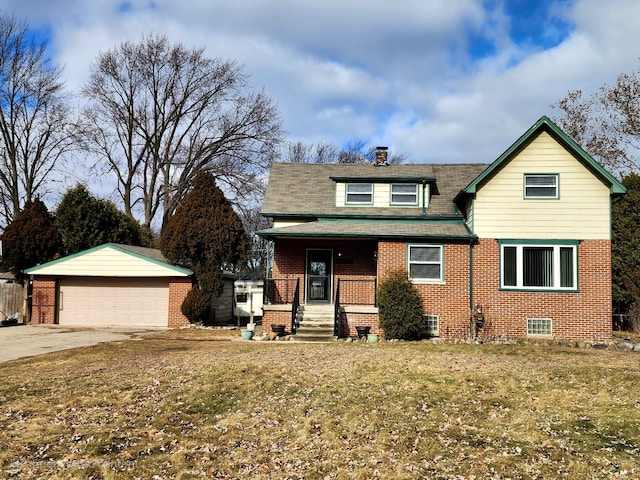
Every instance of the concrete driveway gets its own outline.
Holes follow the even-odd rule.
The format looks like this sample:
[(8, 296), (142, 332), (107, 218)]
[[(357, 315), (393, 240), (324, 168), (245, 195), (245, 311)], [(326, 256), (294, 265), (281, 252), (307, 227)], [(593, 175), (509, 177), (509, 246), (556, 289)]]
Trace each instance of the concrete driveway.
[(114, 327), (110, 328), (74, 328), (55, 325), (20, 325), (8, 327), (0, 327), (0, 363), (21, 358), (44, 354), (57, 351), (93, 345), (106, 342), (116, 341), (139, 338), (144, 335), (161, 331), (157, 329), (127, 328)]

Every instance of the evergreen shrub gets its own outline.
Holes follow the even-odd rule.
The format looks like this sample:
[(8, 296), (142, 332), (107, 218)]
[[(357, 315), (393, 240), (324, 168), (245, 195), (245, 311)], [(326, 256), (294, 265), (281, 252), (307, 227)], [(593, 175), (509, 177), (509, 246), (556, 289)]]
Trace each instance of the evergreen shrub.
[(422, 304), (418, 290), (412, 285), (403, 269), (399, 269), (391, 272), (378, 288), (377, 299), (379, 310), (379, 319), (380, 327), (384, 330), (386, 339), (418, 339), (426, 336), (426, 326), (423, 316)]

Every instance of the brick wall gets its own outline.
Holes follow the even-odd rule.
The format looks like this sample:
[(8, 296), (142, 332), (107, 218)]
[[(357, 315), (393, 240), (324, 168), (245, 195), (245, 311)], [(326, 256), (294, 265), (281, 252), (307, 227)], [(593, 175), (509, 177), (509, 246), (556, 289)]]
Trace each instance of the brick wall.
[(552, 318), (553, 338), (574, 340), (581, 339), (603, 340), (612, 338), (611, 313), (611, 269), (610, 240), (589, 240), (581, 241), (578, 247), (578, 278), (579, 292), (512, 292), (499, 290), (499, 242), (494, 239), (482, 239), (474, 248), (474, 304), (480, 304), (484, 307), (486, 319), (484, 329), (480, 331), (480, 336), (488, 339), (501, 336), (521, 338), (527, 336), (527, 318)]
[(54, 324), (56, 319), (56, 304), (57, 285), (56, 278), (52, 277), (34, 277), (32, 287), (32, 301), (31, 324)]
[[(445, 338), (467, 338), (469, 329), (469, 246), (466, 242), (444, 244), (444, 283), (414, 283), (422, 299), (424, 315), (437, 315), (439, 319), (439, 336)], [(380, 242), (378, 251), (379, 267), (379, 282), (384, 281), (390, 271), (400, 268), (406, 271), (407, 267), (407, 242)]]
[(280, 309), (276, 310), (269, 309), (269, 306), (265, 306), (263, 313), (262, 322), (262, 332), (267, 333), (271, 332), (271, 325), (286, 325), (286, 332), (289, 333), (291, 328), (291, 319), (292, 313), (290, 309), (288, 311)]
[(184, 299), (192, 287), (191, 278), (189, 277), (172, 277), (169, 282), (169, 294), (168, 317), (168, 328), (178, 328), (184, 326), (189, 325), (189, 320), (181, 313), (181, 306)]

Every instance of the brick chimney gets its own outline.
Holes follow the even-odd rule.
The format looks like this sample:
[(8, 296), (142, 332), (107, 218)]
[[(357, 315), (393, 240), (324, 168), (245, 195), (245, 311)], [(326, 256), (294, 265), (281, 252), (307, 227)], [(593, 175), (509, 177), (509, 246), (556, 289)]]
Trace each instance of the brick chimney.
[(377, 146), (375, 152), (376, 162), (376, 166), (383, 166), (387, 165), (388, 151), (388, 147), (382, 146)]

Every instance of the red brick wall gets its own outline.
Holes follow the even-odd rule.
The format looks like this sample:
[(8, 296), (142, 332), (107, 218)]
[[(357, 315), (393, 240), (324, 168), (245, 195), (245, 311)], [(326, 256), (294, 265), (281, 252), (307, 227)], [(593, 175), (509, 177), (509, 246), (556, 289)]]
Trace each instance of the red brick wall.
[(369, 313), (342, 313), (340, 321), (340, 335), (343, 337), (354, 337), (357, 335), (356, 326), (370, 326), (371, 328), (370, 333), (375, 334), (381, 334), (382, 332), (379, 327), (378, 316), (377, 314)]
[(31, 324), (54, 324), (56, 317), (56, 308), (57, 304), (56, 300), (57, 286), (56, 278), (52, 277), (34, 277), (32, 287), (32, 301)]
[[(376, 280), (376, 261), (373, 255), (377, 248), (374, 241), (318, 241), (314, 242), (302, 240), (279, 240), (275, 242), (274, 253), (273, 278), (300, 278), (300, 301), (304, 303), (305, 293), (305, 266), (307, 249), (332, 249), (334, 257), (334, 277), (333, 281), (334, 295), (338, 279), (367, 280)], [(373, 302), (372, 289), (360, 289), (356, 291), (347, 284), (343, 283), (345, 298), (354, 303), (365, 304), (369, 301)], [(342, 254), (338, 259), (338, 251)]]
[(182, 314), (181, 309), (182, 302), (192, 287), (191, 278), (189, 277), (172, 277), (169, 282), (169, 295), (168, 318), (168, 328), (177, 328), (189, 325), (189, 320)]
[[(421, 296), (425, 315), (437, 315), (439, 319), (439, 336), (445, 338), (467, 338), (469, 330), (469, 243), (460, 242), (444, 244), (444, 283), (414, 283)], [(384, 281), (390, 271), (400, 268), (407, 271), (407, 242), (380, 242), (378, 251), (379, 265), (379, 282)]]
[(262, 323), (262, 332), (267, 333), (271, 332), (271, 325), (286, 325), (286, 332), (290, 333), (291, 324), (292, 311), (273, 310), (269, 310), (267, 306), (263, 312)]
[(501, 336), (521, 338), (527, 335), (526, 318), (551, 318), (554, 339), (587, 339), (600, 340), (612, 338), (611, 313), (611, 267), (610, 240), (584, 240), (578, 246), (578, 293), (550, 292), (512, 292), (499, 290), (499, 242), (494, 239), (482, 239), (474, 248), (474, 304), (481, 304), (485, 311), (485, 327), (480, 333), (480, 337), (493, 338)]

